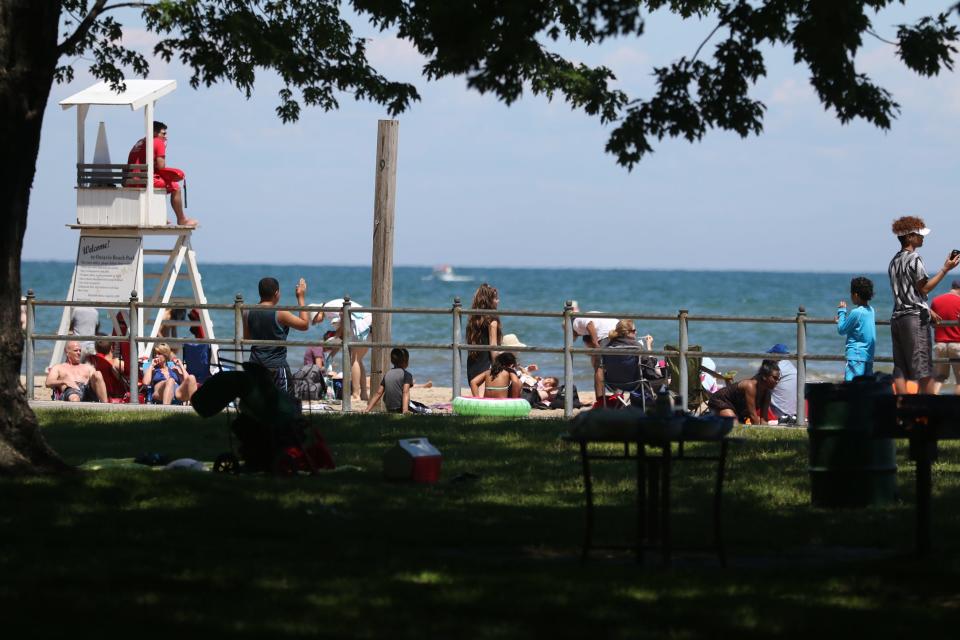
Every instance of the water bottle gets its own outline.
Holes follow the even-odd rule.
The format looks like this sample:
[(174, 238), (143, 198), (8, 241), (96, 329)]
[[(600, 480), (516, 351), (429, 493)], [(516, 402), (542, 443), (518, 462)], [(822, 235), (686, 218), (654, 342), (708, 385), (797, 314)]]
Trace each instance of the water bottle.
[(331, 377), (327, 376), (325, 379), (325, 386), (326, 388), (324, 397), (327, 402), (329, 402), (333, 400), (335, 396), (333, 386), (333, 381)]

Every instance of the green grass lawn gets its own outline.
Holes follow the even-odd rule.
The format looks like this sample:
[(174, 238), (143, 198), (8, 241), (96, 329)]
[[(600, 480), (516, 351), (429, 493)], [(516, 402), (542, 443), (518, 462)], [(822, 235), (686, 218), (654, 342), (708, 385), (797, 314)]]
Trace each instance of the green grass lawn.
[[(582, 483), (576, 449), (559, 441), (564, 422), (539, 420), (503, 422), (440, 417), (354, 416), (317, 419), (342, 469), (315, 477), (227, 476), (209, 473), (108, 469), (66, 478), (0, 479), (0, 619), (9, 637), (61, 636), (85, 632), (136, 637), (175, 637), (179, 634), (424, 638), (602, 637), (829, 636), (956, 637), (954, 625), (960, 616), (960, 447), (944, 446), (934, 472), (934, 555), (923, 561), (913, 559), (913, 469), (901, 451), (899, 479), (902, 503), (883, 509), (828, 511), (809, 507), (805, 430), (744, 429), (745, 442), (733, 448), (725, 496), (725, 529), (731, 566), (722, 570), (712, 555), (677, 555), (674, 568), (638, 567), (629, 555), (599, 555), (583, 566), (578, 560), (583, 521)], [(44, 412), (39, 415), (49, 442), (71, 463), (152, 452), (210, 460), (228, 447), (224, 417), (204, 421), (191, 415)], [(673, 528), (679, 545), (709, 543), (711, 475), (708, 468), (690, 463), (675, 468)], [(625, 542), (633, 534), (633, 467), (628, 463), (597, 464), (598, 542)], [(442, 480), (436, 486), (387, 483), (380, 476), (380, 457), (395, 440), (426, 435), (444, 454)], [(477, 481), (450, 481), (466, 471), (478, 475)]]

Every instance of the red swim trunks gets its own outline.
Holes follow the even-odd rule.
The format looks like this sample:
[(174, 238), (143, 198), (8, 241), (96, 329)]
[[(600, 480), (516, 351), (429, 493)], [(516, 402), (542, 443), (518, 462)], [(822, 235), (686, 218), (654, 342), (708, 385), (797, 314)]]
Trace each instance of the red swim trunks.
[(154, 188), (166, 188), (167, 193), (173, 193), (180, 189), (179, 181), (183, 180), (185, 176), (183, 171), (177, 168), (167, 167), (169, 168), (155, 169), (154, 180)]

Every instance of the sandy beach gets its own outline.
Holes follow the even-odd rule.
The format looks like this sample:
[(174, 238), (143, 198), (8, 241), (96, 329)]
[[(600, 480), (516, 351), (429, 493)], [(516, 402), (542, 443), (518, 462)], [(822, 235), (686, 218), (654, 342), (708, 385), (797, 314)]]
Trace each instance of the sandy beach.
[[(411, 399), (422, 403), (428, 406), (439, 405), (449, 405), (452, 399), (452, 387), (435, 386), (429, 388), (415, 387), (411, 392)], [(50, 401), (52, 392), (44, 386), (45, 376), (34, 376), (35, 398), (39, 401)], [(530, 416), (536, 418), (563, 418), (563, 413), (562, 409), (554, 410), (532, 410)], [(586, 407), (594, 402), (594, 392), (579, 391), (580, 400)], [(364, 405), (354, 401), (354, 410), (358, 409)], [(462, 388), (462, 395), (469, 395), (469, 388)], [(25, 384), (25, 376), (20, 376), (21, 384)], [(95, 405), (95, 403), (84, 403), (85, 406)], [(339, 410), (339, 401), (335, 405)]]

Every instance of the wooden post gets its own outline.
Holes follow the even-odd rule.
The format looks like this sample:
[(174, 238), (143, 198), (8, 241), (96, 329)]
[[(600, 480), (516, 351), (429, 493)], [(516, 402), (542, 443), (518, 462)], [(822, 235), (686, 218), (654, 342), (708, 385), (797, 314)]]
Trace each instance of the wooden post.
[[(378, 124), (375, 181), (371, 294), (371, 306), (376, 307), (392, 307), (393, 246), (396, 193), (396, 175), (399, 121), (394, 120), (380, 120)], [(371, 355), (370, 382), (371, 395), (378, 388), (383, 375), (390, 367), (389, 350), (382, 348), (374, 348)], [(373, 313), (371, 332), (373, 342), (391, 342), (392, 316), (387, 313)]]

